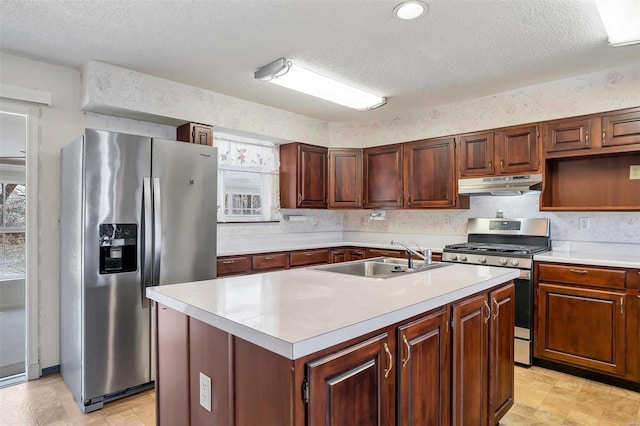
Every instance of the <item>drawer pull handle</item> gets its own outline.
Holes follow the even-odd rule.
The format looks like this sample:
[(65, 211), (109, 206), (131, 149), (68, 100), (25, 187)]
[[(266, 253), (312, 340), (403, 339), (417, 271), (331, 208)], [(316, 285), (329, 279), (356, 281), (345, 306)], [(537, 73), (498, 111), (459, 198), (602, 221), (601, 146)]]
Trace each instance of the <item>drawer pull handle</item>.
[(384, 343), (384, 349), (387, 355), (389, 360), (388, 366), (389, 367), (384, 370), (384, 374), (385, 378), (387, 378), (392, 369), (393, 365), (393, 358), (388, 346), (387, 343)]
[(402, 367), (404, 368), (409, 360), (410, 360), (411, 353), (411, 349), (408, 341), (406, 337), (406, 335), (402, 335), (403, 341), (406, 347), (407, 358), (402, 360)]
[(493, 318), (495, 321), (498, 317), (499, 313), (499, 309), (500, 307), (495, 297), (493, 298), (493, 302), (495, 306), (495, 308)]
[(226, 260), (221, 262), (224, 264), (232, 264), (235, 262), (232, 260)]
[(620, 299), (620, 314), (623, 315), (624, 315), (624, 296), (621, 296)]
[(570, 269), (570, 273), (571, 272), (579, 274), (588, 274), (588, 271), (586, 270)]
[(485, 299), (484, 303), (484, 307), (486, 307), (487, 311), (487, 316), (484, 320), (485, 325), (491, 317), (491, 310), (489, 306), (489, 305)]
[(273, 257), (265, 257), (264, 260), (266, 261), (270, 261), (274, 259)]
[(312, 256), (316, 253), (306, 253), (306, 256)]

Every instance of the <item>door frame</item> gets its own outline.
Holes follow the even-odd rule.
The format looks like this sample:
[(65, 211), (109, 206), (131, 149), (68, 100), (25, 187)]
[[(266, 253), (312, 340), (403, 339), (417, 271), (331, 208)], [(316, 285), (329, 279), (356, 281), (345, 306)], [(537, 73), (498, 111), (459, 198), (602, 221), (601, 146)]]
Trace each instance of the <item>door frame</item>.
[(41, 372), (39, 346), (39, 297), (38, 244), (38, 221), (37, 210), (38, 188), (38, 166), (39, 126), (40, 108), (32, 105), (0, 99), (0, 111), (13, 114), (25, 116), (27, 121), (26, 160), (27, 211), (26, 224), (26, 271), (25, 278), (26, 304), (25, 308), (26, 320), (26, 358), (25, 373), (27, 380), (39, 379)]

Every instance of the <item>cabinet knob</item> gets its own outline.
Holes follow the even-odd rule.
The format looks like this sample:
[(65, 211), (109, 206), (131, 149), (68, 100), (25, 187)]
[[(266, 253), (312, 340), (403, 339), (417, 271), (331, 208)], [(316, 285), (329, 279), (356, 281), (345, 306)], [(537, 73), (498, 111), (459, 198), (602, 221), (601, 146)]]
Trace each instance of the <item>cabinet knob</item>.
[(491, 159), (488, 164), (489, 164), (489, 169), (491, 174), (492, 173), (494, 172), (493, 169), (493, 163)]
[(501, 171), (504, 171), (504, 159), (502, 158), (501, 157), (500, 162)]
[(583, 274), (588, 274), (588, 271), (586, 270), (570, 269), (570, 272), (585, 275)]
[(224, 264), (232, 264), (235, 262), (232, 260), (226, 260), (221, 262)]
[[(602, 129), (602, 145), (605, 145), (606, 143), (606, 129)], [(588, 143), (587, 144), (588, 146)]]
[(589, 146), (589, 133), (588, 129), (585, 133), (585, 145), (588, 146)]

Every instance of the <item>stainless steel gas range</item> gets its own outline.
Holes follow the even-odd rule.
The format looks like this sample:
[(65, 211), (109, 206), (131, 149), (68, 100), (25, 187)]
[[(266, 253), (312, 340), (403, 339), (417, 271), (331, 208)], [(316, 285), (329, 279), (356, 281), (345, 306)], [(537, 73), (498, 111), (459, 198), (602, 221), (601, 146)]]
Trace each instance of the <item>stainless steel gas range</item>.
[(533, 258), (534, 254), (550, 250), (550, 225), (548, 219), (538, 218), (529, 219), (523, 218), (473, 218), (468, 220), (467, 229), (467, 242), (444, 246), (442, 261), (449, 262), (516, 268), (520, 270), (520, 277), (514, 281), (516, 293), (515, 300), (515, 361), (520, 364), (531, 365), (533, 350)]

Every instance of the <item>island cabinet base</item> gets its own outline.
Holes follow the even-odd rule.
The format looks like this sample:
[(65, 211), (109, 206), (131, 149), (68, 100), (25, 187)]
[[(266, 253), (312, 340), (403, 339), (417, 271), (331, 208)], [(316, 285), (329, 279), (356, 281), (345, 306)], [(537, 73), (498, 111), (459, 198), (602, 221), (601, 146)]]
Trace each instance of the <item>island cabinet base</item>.
[[(496, 425), (513, 403), (513, 379), (514, 287), (511, 282), (499, 286), (306, 356), (292, 360), (160, 305), (157, 314), (158, 328), (157, 425), (171, 424), (252, 426), (256, 425), (311, 426), (344, 424), (385, 426), (418, 424), (441, 425), (457, 424)], [(201, 405), (201, 374), (211, 378), (210, 411)]]

